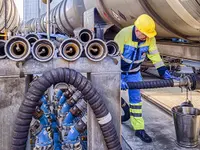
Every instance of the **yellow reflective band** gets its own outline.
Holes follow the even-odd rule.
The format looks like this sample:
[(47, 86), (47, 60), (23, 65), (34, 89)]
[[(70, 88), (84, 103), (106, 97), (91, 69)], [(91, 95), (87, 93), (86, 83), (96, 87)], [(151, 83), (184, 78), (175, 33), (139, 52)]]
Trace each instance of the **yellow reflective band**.
[(130, 107), (130, 112), (133, 113), (143, 114), (142, 113), (142, 109), (131, 109)]
[(158, 50), (154, 50), (148, 53), (151, 55), (158, 54), (160, 52)]
[(160, 67), (164, 66), (164, 65), (163, 61), (161, 61), (156, 63), (153, 65), (157, 68), (161, 68)]
[(134, 130), (143, 130), (144, 128), (144, 121), (142, 117), (135, 117), (131, 116), (130, 119), (132, 127), (133, 125)]

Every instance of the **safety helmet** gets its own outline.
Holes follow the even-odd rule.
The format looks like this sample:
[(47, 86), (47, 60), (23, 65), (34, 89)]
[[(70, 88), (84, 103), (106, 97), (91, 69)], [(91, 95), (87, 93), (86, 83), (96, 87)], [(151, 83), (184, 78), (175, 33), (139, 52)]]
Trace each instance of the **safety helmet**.
[(137, 29), (148, 37), (151, 38), (155, 36), (156, 36), (157, 33), (155, 29), (155, 23), (153, 19), (148, 15), (147, 14), (144, 14), (140, 15), (137, 19), (134, 24), (137, 28)]

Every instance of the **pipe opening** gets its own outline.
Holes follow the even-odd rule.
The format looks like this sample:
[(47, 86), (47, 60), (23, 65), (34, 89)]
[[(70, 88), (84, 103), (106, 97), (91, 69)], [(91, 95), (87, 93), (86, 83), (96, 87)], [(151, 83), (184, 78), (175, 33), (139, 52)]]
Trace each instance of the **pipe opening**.
[(36, 53), (35, 51), (36, 56), (40, 58), (41, 57), (47, 57), (51, 56), (51, 55), (53, 51), (51, 47), (52, 46), (41, 44), (37, 46), (36, 49)]
[(108, 50), (108, 54), (113, 55), (116, 53), (116, 47), (113, 45), (109, 45), (107, 46)]
[(66, 44), (63, 49), (63, 52), (65, 56), (70, 56), (71, 57), (75, 55), (79, 52), (79, 48), (76, 44), (72, 43), (68, 43), (70, 44)]
[(62, 58), (64, 58), (66, 60), (70, 61), (74, 61), (76, 60), (81, 56), (82, 52), (82, 47), (79, 41), (75, 39), (68, 39), (66, 40), (62, 43), (60, 47), (60, 51)]
[(13, 43), (10, 48), (11, 55), (17, 58), (19, 58), (25, 55), (27, 47), (26, 44), (20, 41), (17, 41)]
[(97, 43), (92, 43), (88, 48), (88, 52), (91, 57), (96, 57), (94, 58), (98, 57), (102, 57), (104, 50), (103, 46), (101, 44)]
[(87, 32), (82, 32), (80, 35), (80, 37), (81, 41), (85, 43), (91, 40), (92, 39), (91, 35)]
[(39, 39), (32, 37), (28, 39), (28, 43), (29, 42), (31, 46)]

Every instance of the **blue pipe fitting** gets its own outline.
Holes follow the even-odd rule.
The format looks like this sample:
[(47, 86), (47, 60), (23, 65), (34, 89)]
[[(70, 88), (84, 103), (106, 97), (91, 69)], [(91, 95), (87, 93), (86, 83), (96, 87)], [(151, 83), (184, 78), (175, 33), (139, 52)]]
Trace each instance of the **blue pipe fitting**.
[(64, 126), (71, 126), (73, 123), (74, 118), (75, 120), (75, 115), (74, 117), (70, 111), (66, 116), (62, 124)]
[(67, 98), (65, 98), (67, 97), (63, 94), (60, 99), (58, 105), (61, 106), (65, 103)]
[(47, 105), (48, 104), (46, 95), (43, 95), (41, 99), (40, 100), (42, 103)]
[(65, 103), (60, 111), (60, 114), (63, 115), (64, 115), (69, 112), (69, 111), (71, 107), (72, 106), (70, 106), (66, 103)]
[(62, 90), (58, 90), (55, 97), (57, 101), (58, 100), (61, 98), (61, 97), (63, 93), (63, 91)]
[(55, 130), (53, 136), (54, 146), (54, 150), (61, 150), (61, 147), (59, 133), (56, 131)]
[(65, 140), (66, 141), (72, 141), (70, 142), (75, 141), (77, 141), (80, 134), (78, 131), (78, 129), (77, 131), (75, 127), (72, 127), (67, 136)]
[(50, 111), (47, 105), (43, 103), (41, 107), (40, 106), (41, 110), (45, 113), (43, 114), (50, 114)]
[(53, 145), (53, 141), (52, 138), (51, 138), (49, 133), (48, 133), (46, 128), (43, 128), (41, 132), (37, 135), (36, 140), (36, 147), (40, 148), (39, 147), (49, 146)]
[(49, 122), (47, 117), (43, 114), (39, 119), (41, 125), (42, 123), (43, 127), (48, 127), (49, 126)]

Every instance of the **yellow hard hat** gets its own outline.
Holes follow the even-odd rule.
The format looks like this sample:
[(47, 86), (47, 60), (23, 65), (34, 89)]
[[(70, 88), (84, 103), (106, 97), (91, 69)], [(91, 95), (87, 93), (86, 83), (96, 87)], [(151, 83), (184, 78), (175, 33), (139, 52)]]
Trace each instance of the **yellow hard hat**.
[(141, 15), (137, 18), (137, 19), (134, 24), (137, 28), (137, 29), (147, 36), (147, 37), (151, 38), (155, 36), (156, 36), (157, 33), (155, 29), (155, 23), (153, 19), (148, 15), (147, 14), (143, 14)]

